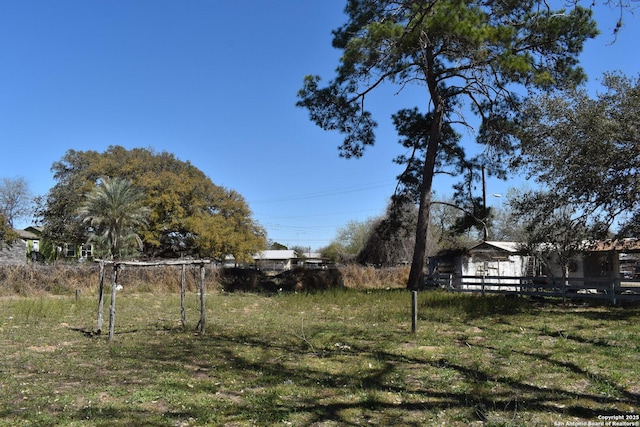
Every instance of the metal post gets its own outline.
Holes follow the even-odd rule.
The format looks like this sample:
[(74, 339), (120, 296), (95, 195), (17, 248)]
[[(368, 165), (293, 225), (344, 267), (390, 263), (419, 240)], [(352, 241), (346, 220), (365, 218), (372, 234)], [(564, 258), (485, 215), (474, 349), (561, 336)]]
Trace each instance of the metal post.
[(201, 335), (205, 333), (205, 267), (204, 263), (200, 265), (200, 295), (201, 299), (200, 300), (201, 305), (200, 309), (201, 311), (200, 316), (200, 320), (198, 326), (198, 331)]
[(182, 264), (181, 269), (181, 286), (180, 290), (181, 308), (181, 323), (183, 328), (187, 327), (186, 326), (185, 298), (186, 276), (185, 270), (186, 268), (185, 264)]
[(418, 302), (418, 292), (414, 290), (413, 292), (412, 290), (412, 333), (416, 333), (417, 329), (418, 307), (417, 300)]
[(98, 301), (98, 306), (97, 329), (97, 335), (101, 334), (103, 319), (104, 292), (104, 280), (105, 270), (104, 261), (100, 262), (99, 278)]

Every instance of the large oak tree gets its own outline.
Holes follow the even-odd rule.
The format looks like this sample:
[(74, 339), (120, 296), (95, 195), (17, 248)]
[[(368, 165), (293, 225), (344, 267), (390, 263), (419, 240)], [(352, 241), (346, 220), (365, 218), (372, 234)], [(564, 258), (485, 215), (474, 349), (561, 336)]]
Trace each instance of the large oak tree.
[(423, 116), (429, 118), (421, 132), (421, 143), (425, 147), (417, 198), (419, 209), (411, 271), (408, 283), (409, 288), (419, 288), (424, 266), (433, 177), (443, 138), (442, 131), (446, 125), (463, 124), (469, 126), (472, 122), (464, 110), (479, 116), (481, 123), (477, 141), (485, 146), (482, 156), (475, 161), (484, 165), (489, 173), (501, 174), (503, 154), (513, 152), (512, 112), (518, 107), (527, 88), (574, 87), (585, 78), (577, 59), (585, 40), (598, 34), (590, 10), (577, 4), (567, 9), (553, 9), (547, 2), (538, 0), (514, 1), (466, 0), (349, 0), (345, 9), (347, 22), (333, 32), (333, 46), (343, 51), (335, 77), (322, 87), (320, 76), (307, 76), (299, 93), (298, 105), (308, 110), (312, 121), (325, 130), (336, 130), (345, 135), (340, 154), (347, 157), (361, 157), (365, 148), (373, 144), (376, 124), (366, 102), (369, 94), (384, 85), (397, 85), (400, 91), (416, 88), (424, 91)]
[(237, 259), (245, 259), (265, 247), (266, 242), (264, 229), (253, 220), (251, 211), (243, 197), (235, 191), (216, 185), (201, 171), (190, 163), (178, 159), (172, 154), (165, 152), (157, 153), (151, 150), (140, 148), (128, 150), (120, 146), (111, 146), (105, 152), (69, 150), (60, 161), (54, 163), (52, 167), (56, 184), (47, 195), (45, 209), (40, 213), (43, 219), (45, 235), (57, 243), (86, 241), (90, 233), (89, 226), (78, 213), (87, 195), (101, 178), (119, 178), (127, 180), (144, 193), (143, 205), (150, 209), (146, 229), (137, 230), (144, 243), (144, 251), (149, 256), (167, 256), (190, 255), (222, 259), (227, 255), (232, 255)]

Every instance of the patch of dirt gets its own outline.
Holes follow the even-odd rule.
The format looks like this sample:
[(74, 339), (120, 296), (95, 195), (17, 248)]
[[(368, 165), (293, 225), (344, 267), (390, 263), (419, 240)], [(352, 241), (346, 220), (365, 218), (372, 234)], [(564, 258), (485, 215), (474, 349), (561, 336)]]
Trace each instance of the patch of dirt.
[(466, 341), (470, 344), (480, 344), (487, 341), (487, 338), (485, 337), (480, 336), (476, 336), (474, 337), (469, 337)]
[(235, 392), (230, 391), (230, 392), (219, 391), (215, 393), (215, 396), (224, 400), (226, 400), (237, 405), (242, 404), (244, 401), (244, 397), (241, 393)]
[(54, 352), (56, 351), (58, 347), (56, 346), (51, 345), (47, 345), (45, 346), (32, 346), (28, 347), (28, 350), (40, 353), (49, 353)]

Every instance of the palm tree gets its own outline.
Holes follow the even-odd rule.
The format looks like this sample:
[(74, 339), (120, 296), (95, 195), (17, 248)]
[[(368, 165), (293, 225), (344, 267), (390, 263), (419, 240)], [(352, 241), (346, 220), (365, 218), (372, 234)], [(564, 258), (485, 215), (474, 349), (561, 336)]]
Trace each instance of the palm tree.
[(87, 196), (84, 204), (77, 213), (82, 217), (84, 222), (88, 222), (93, 230), (91, 237), (94, 240), (103, 241), (108, 249), (108, 256), (112, 259), (119, 257), (121, 252), (132, 239), (136, 240), (142, 250), (142, 241), (134, 230), (146, 226), (149, 209), (142, 204), (144, 194), (127, 180), (119, 178), (103, 178), (100, 183)]

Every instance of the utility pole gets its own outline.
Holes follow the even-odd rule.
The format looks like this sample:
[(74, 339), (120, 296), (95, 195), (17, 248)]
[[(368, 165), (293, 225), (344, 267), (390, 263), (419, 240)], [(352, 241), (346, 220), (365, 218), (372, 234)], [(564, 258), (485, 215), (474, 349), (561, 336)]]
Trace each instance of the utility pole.
[(483, 224), (483, 240), (487, 242), (488, 236), (488, 232), (486, 222), (487, 205), (486, 194), (486, 186), (485, 173), (485, 169), (484, 164), (481, 169), (482, 171), (482, 185), (483, 207), (483, 216), (484, 216), (482, 224)]

